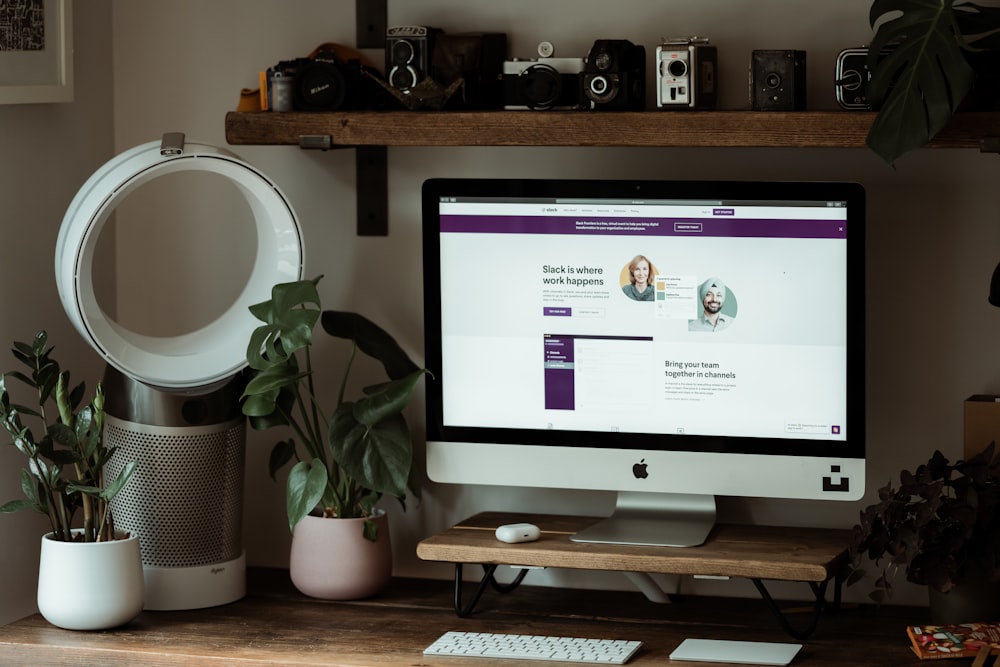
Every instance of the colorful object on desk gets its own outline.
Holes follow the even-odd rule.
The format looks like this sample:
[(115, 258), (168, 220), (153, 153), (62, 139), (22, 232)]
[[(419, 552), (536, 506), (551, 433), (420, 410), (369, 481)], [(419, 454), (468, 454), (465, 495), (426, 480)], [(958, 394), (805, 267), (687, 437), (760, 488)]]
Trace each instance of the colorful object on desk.
[(1000, 654), (1000, 623), (973, 622), (964, 624), (948, 625), (912, 625), (907, 627), (906, 632), (911, 641), (911, 648), (920, 659), (938, 659), (978, 657), (984, 647), (993, 653)]

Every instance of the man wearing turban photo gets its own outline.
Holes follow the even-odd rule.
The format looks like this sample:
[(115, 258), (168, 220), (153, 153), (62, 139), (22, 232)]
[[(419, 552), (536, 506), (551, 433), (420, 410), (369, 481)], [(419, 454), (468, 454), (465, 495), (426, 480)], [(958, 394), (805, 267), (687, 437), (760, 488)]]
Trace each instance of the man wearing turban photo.
[(722, 310), (727, 294), (726, 286), (720, 279), (712, 277), (703, 282), (698, 289), (699, 298), (702, 308), (697, 319), (689, 320), (688, 331), (718, 331), (727, 328), (732, 320), (730, 316), (723, 314)]

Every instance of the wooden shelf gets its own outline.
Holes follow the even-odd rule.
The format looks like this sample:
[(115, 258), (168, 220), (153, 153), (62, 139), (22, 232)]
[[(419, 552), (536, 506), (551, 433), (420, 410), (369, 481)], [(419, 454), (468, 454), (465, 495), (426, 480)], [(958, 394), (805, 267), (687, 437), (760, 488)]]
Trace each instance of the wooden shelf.
[[(596, 522), (598, 518), (545, 515), (515, 515), (487, 512), (470, 518), (444, 532), (427, 538), (417, 545), (417, 555), (423, 560), (471, 564), (490, 564), (672, 574), (723, 576), (820, 583), (836, 576), (846, 563), (849, 530), (728, 525), (716, 525), (704, 546), (685, 548), (628, 546), (578, 543), (570, 541), (571, 535)], [(494, 530), (499, 525), (526, 521), (539, 526), (542, 532), (541, 539), (531, 543), (505, 544), (496, 540)]]
[[(329, 137), (332, 147), (387, 146), (549, 146), (683, 147), (795, 147), (862, 148), (875, 114), (871, 112), (821, 111), (785, 112), (723, 111), (678, 112), (670, 111), (614, 112), (449, 111), (349, 111), (341, 112), (229, 112), (225, 120), (226, 142), (235, 145), (299, 145), (301, 136)], [(971, 112), (958, 114), (952, 123), (928, 147), (979, 148), (981, 139), (1000, 136), (1000, 112)]]

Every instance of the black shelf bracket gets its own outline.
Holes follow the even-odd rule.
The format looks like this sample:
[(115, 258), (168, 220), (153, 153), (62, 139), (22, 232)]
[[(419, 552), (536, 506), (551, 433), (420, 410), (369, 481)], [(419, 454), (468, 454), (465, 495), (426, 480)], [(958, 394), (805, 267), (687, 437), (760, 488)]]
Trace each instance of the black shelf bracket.
[(384, 49), (387, 24), (387, 0), (356, 0), (356, 48), (367, 48)]
[[(358, 236), (387, 236), (388, 230), (387, 146), (356, 146), (355, 150), (356, 198), (356, 228)], [(300, 135), (298, 145), (302, 149), (326, 151), (335, 148), (350, 148), (333, 144), (330, 135)]]
[(356, 181), (357, 235), (362, 236), (388, 236), (388, 230), (387, 146), (364, 146), (355, 148), (356, 158)]

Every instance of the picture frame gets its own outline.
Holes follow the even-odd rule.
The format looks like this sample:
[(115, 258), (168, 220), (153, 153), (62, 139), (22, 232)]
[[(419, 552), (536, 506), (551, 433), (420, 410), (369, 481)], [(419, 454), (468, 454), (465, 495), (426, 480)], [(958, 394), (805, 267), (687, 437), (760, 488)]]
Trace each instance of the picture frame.
[[(0, 21), (4, 26), (19, 21), (23, 30), (18, 33), (0, 33), (0, 104), (48, 103), (73, 102), (73, 67), (72, 0), (35, 0), (36, 6), (30, 11), (39, 12), (29, 16), (21, 11), (27, 3), (23, 0), (0, 0), (0, 20), (7, 14), (7, 21)], [(43, 35), (45, 46), (38, 46)]]

